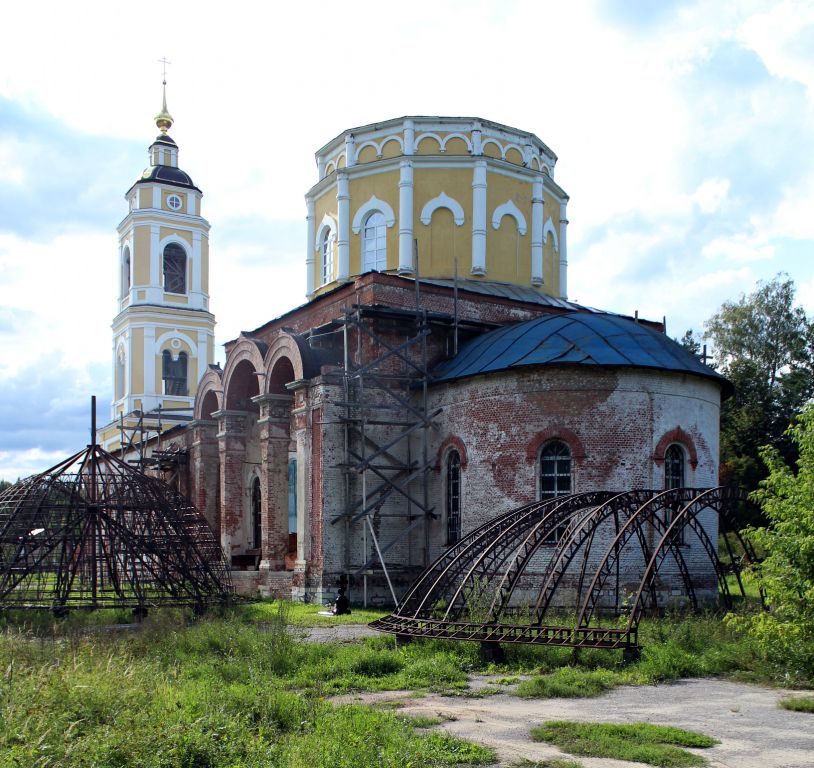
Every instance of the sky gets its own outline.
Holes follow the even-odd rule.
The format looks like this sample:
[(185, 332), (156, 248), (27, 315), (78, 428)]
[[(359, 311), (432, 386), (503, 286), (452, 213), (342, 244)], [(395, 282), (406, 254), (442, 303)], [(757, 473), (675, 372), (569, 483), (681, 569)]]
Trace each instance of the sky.
[(0, 479), (13, 480), (45, 469), (88, 444), (91, 394), (98, 396), (100, 424), (108, 420), (112, 389), (112, 320), (117, 308), (117, 225), (127, 212), (123, 196), (147, 164), (147, 148), (157, 133), (153, 119), (161, 105), (162, 57), (169, 59), (167, 94), (181, 166), (204, 192), (203, 214), (212, 225), (210, 290), (218, 346), (305, 301), (305, 192), (318, 180), (313, 152), (346, 129), (405, 115), (478, 116), (534, 133), (559, 156), (554, 178), (568, 192), (569, 299), (598, 308), (666, 320), (670, 336), (698, 330), (722, 303), (753, 291), (757, 282), (785, 272), (796, 282), (798, 301), (814, 315), (814, 0), (707, 2), (655, 0), (573, 0), (563, 3), (516, 0), (414, 0), (410, 3), (358, 2), (142, 2), (136, 10), (113, 2), (32, 2), (6, 7), (0, 58)]

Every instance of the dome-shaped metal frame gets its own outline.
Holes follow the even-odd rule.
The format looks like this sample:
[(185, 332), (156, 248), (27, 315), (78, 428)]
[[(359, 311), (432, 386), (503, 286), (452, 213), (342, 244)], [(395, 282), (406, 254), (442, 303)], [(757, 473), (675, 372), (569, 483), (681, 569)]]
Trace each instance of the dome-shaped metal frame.
[[(404, 636), (438, 637), (493, 643), (514, 643), (633, 649), (638, 648), (638, 625), (644, 613), (658, 613), (675, 604), (694, 609), (719, 598), (729, 607), (732, 603), (727, 569), (707, 531), (711, 529), (732, 532), (750, 561), (756, 558), (750, 544), (737, 532), (736, 507), (749, 501), (740, 489), (721, 487), (712, 489), (636, 490), (625, 492), (602, 491), (570, 495), (537, 502), (503, 514), (464, 537), (441, 556), (413, 584), (392, 615), (371, 624), (376, 629)], [(728, 537), (723, 537), (742, 597), (744, 593), (737, 562)], [(626, 621), (608, 621), (608, 617), (626, 616)]]
[(0, 494), (0, 608), (49, 609), (61, 614), (72, 608), (125, 607), (141, 611), (165, 605), (202, 607), (209, 603), (228, 600), (232, 592), (228, 568), (216, 537), (202, 515), (179, 493), (159, 479), (145, 475), (94, 444), (41, 474), (25, 479)]

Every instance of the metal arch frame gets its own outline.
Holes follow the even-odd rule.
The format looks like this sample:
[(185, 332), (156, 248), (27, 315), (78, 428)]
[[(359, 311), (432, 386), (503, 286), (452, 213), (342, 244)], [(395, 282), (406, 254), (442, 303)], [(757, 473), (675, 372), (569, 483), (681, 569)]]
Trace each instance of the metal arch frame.
[[(695, 534), (693, 541), (713, 567), (724, 604), (731, 605), (731, 594), (716, 546), (697, 517), (710, 509), (718, 515), (720, 532), (736, 530), (730, 508), (736, 502), (749, 502), (746, 494), (737, 489), (721, 487), (710, 489), (678, 489), (663, 491), (592, 492), (537, 502), (510, 511), (479, 527), (444, 553), (416, 581), (392, 615), (371, 624), (375, 628), (400, 635), (457, 639), (490, 643), (544, 644), (583, 647), (637, 649), (639, 623), (646, 609), (660, 610), (660, 593), (656, 578), (662, 565), (669, 557), (676, 563), (676, 579), (694, 609), (699, 604), (694, 577), (676, 533), (684, 526)], [(602, 592), (613, 571), (616, 576), (613, 610), (617, 615), (623, 610), (620, 598), (620, 564), (632, 538), (638, 545), (637, 561), (643, 563), (627, 623), (624, 627), (595, 626)], [(521, 578), (550, 533), (565, 524), (565, 530), (542, 573), (534, 609), (526, 625), (510, 621), (506, 612)], [(575, 607), (577, 611), (574, 626), (543, 623), (568, 573), (572, 575), (578, 566)], [(469, 599), (479, 579), (486, 579), (494, 591), (485, 622), (466, 617)], [(612, 521), (611, 541), (594, 566), (591, 557), (601, 529)], [(755, 561), (754, 549), (736, 532), (747, 559)], [(445, 612), (442, 619), (433, 618), (433, 609), (444, 600)], [(673, 511), (669, 525), (664, 522), (666, 510)], [(742, 596), (745, 591), (736, 567), (737, 580)], [(653, 544), (647, 541), (654, 532), (658, 538)], [(726, 540), (727, 552), (732, 555), (731, 544)]]
[(50, 609), (59, 612), (75, 608), (128, 607), (143, 612), (158, 605), (188, 605), (198, 607), (230, 599), (232, 591), (228, 569), (221, 549), (205, 519), (179, 492), (156, 478), (149, 477), (94, 444), (45, 472), (18, 483), (0, 495), (0, 608)]

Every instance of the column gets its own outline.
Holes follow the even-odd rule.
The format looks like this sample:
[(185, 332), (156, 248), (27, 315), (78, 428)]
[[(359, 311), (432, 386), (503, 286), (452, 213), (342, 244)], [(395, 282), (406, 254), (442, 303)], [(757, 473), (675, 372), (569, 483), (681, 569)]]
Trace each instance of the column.
[(244, 463), (246, 446), (245, 420), (247, 415), (245, 411), (227, 410), (213, 412), (212, 417), (218, 419), (219, 427), (217, 435), (218, 443), (220, 478), (220, 502), (219, 525), (221, 544), (228, 564), (234, 552), (240, 552), (245, 543), (245, 533), (242, 529), (244, 513)]
[(346, 167), (350, 168), (356, 164), (355, 142), (355, 138), (352, 134), (348, 134), (345, 139)]
[(337, 171), (337, 208), (338, 220), (337, 225), (338, 229), (337, 238), (338, 269), (337, 280), (341, 282), (348, 279), (349, 271), (350, 200), (348, 175)]
[(313, 199), (307, 198), (306, 202), (307, 206), (307, 217), (306, 215), (307, 227), (306, 262), (306, 295), (309, 299), (314, 292), (316, 287), (315, 246), (315, 204)]
[(191, 293), (196, 294), (193, 300), (196, 307), (203, 307), (201, 292), (202, 292), (202, 267), (201, 262), (202, 258), (201, 249), (201, 232), (195, 229), (192, 233), (192, 280)]
[(472, 187), (473, 187), (473, 221), (472, 244), (472, 259), (471, 274), (476, 275), (486, 275), (486, 246), (487, 224), (486, 202), (487, 190), (487, 165), (485, 160), (478, 160), (475, 164)]
[(193, 435), (190, 453), (190, 477), (191, 487), (189, 496), (197, 508), (204, 516), (215, 533), (217, 539), (220, 540), (220, 524), (219, 501), (217, 494), (219, 475), (219, 445), (217, 435), (217, 421), (209, 419), (193, 420), (188, 425)]
[(155, 335), (155, 327), (151, 325), (143, 328), (143, 354), (144, 378), (142, 391), (145, 396), (145, 401), (143, 404), (143, 410), (149, 410), (153, 405), (154, 397), (148, 401), (148, 397), (156, 395), (155, 370), (156, 362)]
[(403, 154), (407, 156), (412, 156), (415, 152), (415, 141), (414, 122), (408, 119), (404, 121)]
[(413, 255), (413, 163), (409, 160), (402, 160), (400, 164), (399, 195), (399, 257), (398, 270), (399, 274), (410, 273), (414, 272)]
[(560, 203), (560, 227), (559, 250), (560, 262), (559, 285), (560, 298), (567, 299), (567, 227), (568, 223), (566, 207), (567, 207), (567, 200)]
[(287, 395), (265, 394), (252, 399), (260, 404), (261, 416), (258, 422), (261, 429), (260, 440), (261, 468), (260, 474), (261, 492), (262, 559), (260, 567), (272, 570), (283, 570), (288, 549), (288, 461), (290, 437), (290, 425), (292, 397)]
[(532, 215), (531, 260), (531, 284), (540, 286), (543, 282), (543, 242), (544, 212), (543, 183), (542, 179), (535, 179), (532, 183)]

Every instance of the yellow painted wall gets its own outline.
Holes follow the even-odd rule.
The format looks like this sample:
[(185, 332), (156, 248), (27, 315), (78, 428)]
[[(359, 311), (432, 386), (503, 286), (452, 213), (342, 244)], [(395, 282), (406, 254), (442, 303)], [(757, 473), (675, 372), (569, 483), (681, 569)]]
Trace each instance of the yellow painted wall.
[(152, 207), (152, 188), (141, 185), (138, 190), (138, 208), (148, 208)]
[[(531, 183), (494, 173), (487, 173), (487, 250), (486, 279), (529, 284), (531, 276)], [(525, 235), (520, 236), (514, 217), (504, 215), (499, 230), (492, 228), (492, 218), (495, 208), (510, 200), (519, 208), (526, 220), (527, 231)]]
[(521, 153), (512, 146), (506, 153), (505, 159), (509, 162), (519, 165), (523, 166), (523, 157)]
[(497, 159), (501, 159), (501, 150), (493, 141), (489, 140), (485, 140), (482, 149), (485, 156)]
[(133, 267), (133, 277), (134, 285), (148, 285), (150, 278), (150, 232), (149, 227), (140, 226), (134, 229), (133, 246), (131, 256)]
[[(471, 268), (472, 192), (472, 168), (426, 168), (417, 165), (414, 170), (414, 236), (418, 241), (421, 275), (451, 277), (454, 271), (453, 254), (457, 254), (459, 276), (468, 276)], [(452, 213), (445, 208), (435, 211), (430, 227), (420, 221), (421, 211), (426, 203), (439, 195), (442, 191), (460, 203), (465, 213), (464, 226), (446, 226), (447, 215), (452, 223)]]
[(165, 292), (163, 295), (163, 301), (170, 303), (182, 305), (187, 305), (189, 300), (187, 295), (174, 294)]

